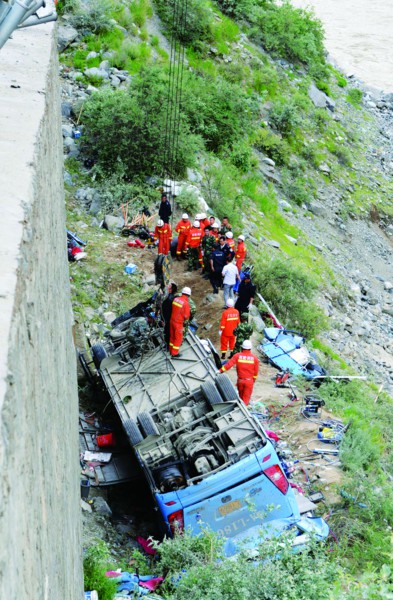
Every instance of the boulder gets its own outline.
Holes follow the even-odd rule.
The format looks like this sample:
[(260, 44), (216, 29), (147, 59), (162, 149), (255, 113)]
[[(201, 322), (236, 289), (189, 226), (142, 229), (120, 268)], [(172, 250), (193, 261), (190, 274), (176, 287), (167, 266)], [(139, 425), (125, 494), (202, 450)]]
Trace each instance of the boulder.
[(313, 82), (309, 87), (308, 91), (308, 95), (314, 105), (318, 108), (327, 108), (333, 112), (335, 108), (335, 101), (325, 94), (325, 93), (318, 89)]
[(125, 223), (124, 219), (122, 217), (118, 217), (111, 215), (105, 215), (104, 220), (104, 225), (107, 230), (114, 232), (119, 231), (124, 227)]
[(78, 31), (70, 25), (60, 25), (58, 28), (57, 46), (60, 53), (66, 48), (74, 41), (75, 41), (78, 36)]
[(93, 501), (94, 511), (102, 515), (111, 517), (112, 515), (112, 511), (107, 503), (102, 497), (98, 496)]

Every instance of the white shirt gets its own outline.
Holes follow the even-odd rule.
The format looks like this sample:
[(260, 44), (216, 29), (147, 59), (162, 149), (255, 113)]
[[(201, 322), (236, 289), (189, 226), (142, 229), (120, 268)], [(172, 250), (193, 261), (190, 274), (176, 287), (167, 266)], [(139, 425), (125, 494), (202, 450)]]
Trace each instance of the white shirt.
[(226, 265), (225, 265), (222, 271), (222, 275), (224, 276), (223, 283), (227, 285), (235, 285), (237, 277), (239, 276), (239, 272), (237, 267), (235, 263), (230, 263)]

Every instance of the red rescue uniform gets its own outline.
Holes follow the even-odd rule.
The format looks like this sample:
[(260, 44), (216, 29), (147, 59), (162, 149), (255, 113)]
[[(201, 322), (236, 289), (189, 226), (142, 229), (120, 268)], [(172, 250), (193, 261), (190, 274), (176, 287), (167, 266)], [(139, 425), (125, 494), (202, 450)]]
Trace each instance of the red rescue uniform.
[(236, 261), (236, 265), (240, 273), (242, 266), (247, 254), (247, 250), (246, 246), (243, 241), (239, 241), (236, 250), (235, 257)]
[(200, 222), (200, 226), (204, 233), (205, 228), (208, 226), (210, 226), (210, 220), (207, 218), (206, 218), (199, 221)]
[(159, 241), (158, 248), (158, 254), (168, 255), (170, 251), (170, 246), (172, 238), (172, 233), (170, 225), (166, 223), (162, 226), (156, 226), (154, 233), (154, 239)]
[(226, 238), (226, 243), (233, 252), (235, 252), (235, 241), (231, 238)]
[(176, 254), (178, 257), (185, 254), (186, 250), (186, 244), (189, 231), (191, 227), (191, 223), (187, 218), (186, 220), (182, 219), (177, 223), (175, 230), (178, 234), (178, 241)]
[(202, 266), (203, 258), (202, 260), (201, 242), (204, 232), (201, 228), (197, 228), (193, 226), (189, 230), (186, 244), (186, 248), (198, 248), (199, 252), (198, 256), (199, 262)]
[(172, 311), (170, 321), (169, 348), (170, 354), (173, 356), (177, 356), (183, 340), (183, 331), (184, 321), (189, 319), (191, 314), (188, 296), (189, 295), (183, 294), (178, 297), (175, 297), (172, 303)]
[(240, 398), (242, 399), (246, 406), (248, 406), (250, 401), (254, 383), (258, 375), (259, 365), (259, 360), (255, 355), (251, 353), (251, 350), (243, 350), (240, 352), (235, 354), (220, 370), (221, 373), (227, 371), (235, 365), (237, 370), (237, 386)]
[(216, 239), (216, 240), (218, 244), (219, 240), (220, 235), (218, 230), (216, 229), (212, 229), (209, 234), (210, 235)]
[(221, 334), (221, 352), (226, 352), (229, 346), (229, 350), (233, 350), (236, 342), (236, 337), (233, 333), (234, 330), (240, 322), (240, 315), (237, 309), (228, 307), (228, 308), (224, 310), (221, 319), (220, 329), (222, 333)]

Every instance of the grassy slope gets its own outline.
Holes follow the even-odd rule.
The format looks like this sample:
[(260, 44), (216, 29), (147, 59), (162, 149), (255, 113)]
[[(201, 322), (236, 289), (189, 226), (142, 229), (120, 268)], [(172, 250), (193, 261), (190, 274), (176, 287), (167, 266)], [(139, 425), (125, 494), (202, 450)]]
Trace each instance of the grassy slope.
[[(382, 178), (376, 187), (368, 176), (357, 124), (368, 117), (356, 100), (356, 96), (342, 89), (346, 82), (338, 72), (332, 72), (327, 91), (336, 101), (341, 120), (335, 121), (330, 114), (316, 109), (311, 105), (306, 93), (310, 80), (302, 71), (290, 65), (281, 66), (262, 50), (248, 42), (236, 49), (240, 27), (218, 12), (215, 4), (210, 4), (214, 11), (213, 42), (221, 60), (216, 60), (211, 52), (189, 48), (187, 54), (189, 64), (196, 72), (214, 79), (221, 77), (241, 84), (250, 95), (258, 94), (261, 104), (261, 119), (255, 135), (238, 141), (249, 149), (258, 144), (268, 154), (274, 146), (276, 164), (282, 163), (282, 186), (275, 187), (259, 175), (257, 161), (252, 155), (246, 173), (230, 153), (206, 158), (205, 164), (212, 164), (205, 176), (213, 180), (219, 199), (212, 203), (219, 214), (228, 210), (228, 205), (220, 202), (223, 198), (237, 196), (239, 200), (236, 208), (240, 225), (243, 211), (256, 228), (255, 234), (279, 241), (283, 251), (299, 268), (310, 269), (320, 283), (322, 273), (330, 272), (330, 284), (334, 283), (333, 277), (320, 255), (304, 241), (295, 246), (285, 236), (306, 239), (305, 235), (289, 224), (277, 209), (277, 198), (289, 198), (294, 207), (316, 194), (317, 187), (325, 181), (346, 190), (342, 200), (342, 215), (368, 213), (372, 205), (377, 205), (380, 212), (393, 213), (391, 197), (392, 184)], [(332, 524), (341, 541), (336, 553), (351, 569), (372, 572), (389, 563), (389, 551), (386, 531), (393, 512), (393, 501), (386, 473), (392, 471), (389, 455), (391, 448), (390, 400), (381, 393), (375, 403), (377, 391), (363, 384), (354, 383), (342, 386), (329, 385), (322, 388), (329, 408), (353, 421), (343, 448), (343, 461), (347, 471), (346, 490), (357, 502), (349, 500), (333, 514)], [(114, 50), (117, 54), (116, 64), (136, 74), (147, 61), (168, 61), (167, 53), (159, 47), (157, 36), (148, 33), (146, 25), (152, 13), (150, 2), (141, 0), (126, 6), (114, 2), (105, 8), (128, 33), (117, 29), (86, 37), (78, 49), (73, 49), (62, 56), (62, 62), (82, 71), (87, 66), (98, 66), (98, 59), (86, 60), (87, 53), (93, 50)], [(131, 290), (125, 283), (122, 269), (116, 270), (105, 261), (105, 248), (110, 242), (111, 234), (87, 228), (87, 236), (95, 242), (89, 246), (89, 261), (72, 273), (74, 288), (74, 307), (78, 319), (85, 320), (87, 307), (98, 309), (105, 301), (111, 311), (122, 312), (140, 293), (139, 281)], [(284, 136), (269, 120), (269, 108), (283, 105), (295, 107), (297, 119)], [(78, 220), (87, 218), (70, 201), (69, 228), (78, 229)], [(345, 367), (331, 351), (319, 345), (336, 367)], [(332, 171), (328, 180), (317, 168), (323, 163), (327, 163)], [(74, 173), (75, 182), (83, 184), (89, 181), (79, 175)], [(221, 56), (230, 54), (233, 60), (227, 64)], [(357, 500), (367, 507), (358, 507)], [(262, 223), (259, 212), (263, 211)]]

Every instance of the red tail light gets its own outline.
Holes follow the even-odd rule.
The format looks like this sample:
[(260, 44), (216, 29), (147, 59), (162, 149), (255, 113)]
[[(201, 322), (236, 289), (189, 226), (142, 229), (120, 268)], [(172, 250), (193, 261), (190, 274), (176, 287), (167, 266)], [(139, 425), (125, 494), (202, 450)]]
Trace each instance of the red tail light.
[(277, 464), (270, 467), (263, 471), (264, 473), (269, 479), (284, 495), (288, 492), (289, 484), (285, 476), (280, 467)]
[(184, 521), (183, 510), (178, 510), (168, 516), (168, 520), (169, 522), (170, 528), (173, 534), (184, 531)]

